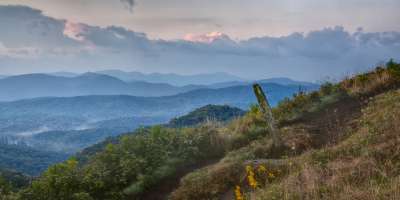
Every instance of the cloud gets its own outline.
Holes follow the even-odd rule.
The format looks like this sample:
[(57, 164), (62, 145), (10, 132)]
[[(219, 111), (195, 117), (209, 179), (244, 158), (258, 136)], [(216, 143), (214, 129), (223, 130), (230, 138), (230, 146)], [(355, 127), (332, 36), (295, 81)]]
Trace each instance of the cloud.
[(70, 22), (71, 21), (66, 21), (65, 24), (63, 32), (64, 35), (70, 38), (78, 41), (81, 42), (85, 41), (85, 37), (83, 36), (86, 31), (86, 26), (82, 24)]
[(1, 57), (16, 58), (22, 58), (20, 59), (29, 58), (34, 58), (38, 56), (40, 52), (38, 49), (30, 47), (22, 48), (9, 48), (5, 47), (0, 41), (0, 59)]
[(329, 27), (305, 33), (294, 33), (280, 37), (255, 37), (244, 40), (233, 40), (226, 34), (219, 32), (213, 32), (205, 34), (187, 34), (183, 39), (173, 40), (156, 40), (150, 39), (143, 33), (116, 26), (102, 27), (56, 19), (46, 16), (39, 10), (21, 6), (0, 6), (0, 66), (0, 74), (6, 72), (71, 71), (92, 71), (110, 68), (117, 68), (125, 70), (137, 70), (149, 72), (202, 73), (224, 71), (250, 78), (262, 78), (282, 76), (305, 80), (314, 80), (326, 76), (340, 76), (344, 74), (366, 69), (381, 61), (391, 58), (400, 59), (400, 32), (366, 32), (360, 28), (353, 34), (339, 26), (335, 27)]
[(230, 40), (229, 36), (225, 34), (220, 32), (215, 31), (205, 34), (192, 34), (192, 33), (184, 35), (184, 40), (192, 42), (209, 43), (211, 43), (217, 40)]

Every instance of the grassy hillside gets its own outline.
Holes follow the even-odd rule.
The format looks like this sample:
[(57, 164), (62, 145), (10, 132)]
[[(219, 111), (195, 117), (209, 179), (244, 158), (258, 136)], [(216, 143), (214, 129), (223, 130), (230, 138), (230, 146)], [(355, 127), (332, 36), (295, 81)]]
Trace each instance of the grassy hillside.
[(178, 188), (170, 195), (169, 199), (306, 199), (400, 199), (400, 156), (399, 152), (400, 130), (398, 125), (400, 121), (400, 90), (396, 90), (399, 86), (400, 65), (389, 61), (385, 68), (379, 66), (375, 71), (349, 78), (338, 84), (325, 84), (320, 91), (307, 94), (298, 94), (293, 99), (282, 101), (274, 111), (280, 123), (280, 131), (283, 138), (284, 144), (279, 151), (273, 149), (270, 137), (255, 141), (244, 147), (230, 152), (219, 162), (188, 174), (182, 179)]
[(12, 196), (18, 199), (43, 200), (50, 199), (71, 200), (108, 199), (170, 199), (174, 200), (233, 199), (241, 200), (246, 199), (400, 199), (400, 130), (398, 125), (400, 121), (400, 65), (391, 61), (371, 72), (348, 78), (337, 84), (324, 84), (319, 91), (306, 93), (302, 92), (280, 102), (274, 110), (274, 115), (278, 121), (279, 131), (283, 144), (274, 146), (267, 128), (267, 123), (258, 107), (254, 106), (245, 115), (226, 124), (208, 122), (194, 127), (178, 128), (169, 128), (157, 126), (138, 130), (135, 134), (129, 134), (123, 137), (115, 144), (109, 143), (105, 149), (90, 157), (86, 164), (81, 165), (74, 159), (51, 167), (29, 187)]

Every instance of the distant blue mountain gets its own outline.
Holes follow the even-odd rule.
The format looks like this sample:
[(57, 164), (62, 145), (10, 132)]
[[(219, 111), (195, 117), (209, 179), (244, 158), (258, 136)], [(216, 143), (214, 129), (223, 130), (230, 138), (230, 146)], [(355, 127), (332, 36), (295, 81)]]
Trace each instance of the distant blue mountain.
[(244, 85), (247, 85), (255, 82), (260, 83), (273, 83), (281, 85), (290, 85), (304, 87), (302, 86), (311, 87), (319, 87), (319, 85), (314, 83), (302, 81), (298, 81), (283, 77), (279, 78), (273, 78), (265, 79), (254, 81), (237, 81), (223, 82), (214, 84), (207, 86), (210, 88), (216, 88), (214, 89), (220, 88)]
[(194, 85), (209, 85), (217, 83), (225, 82), (238, 81), (244, 81), (244, 79), (227, 73), (221, 73), (223, 72), (217, 73), (204, 74), (190, 75), (180, 75), (171, 73), (167, 74), (157, 73), (153, 73), (147, 74), (139, 72), (127, 72), (119, 70), (107, 70), (103, 71), (99, 71), (95, 73), (110, 75), (118, 78), (125, 81), (142, 81), (154, 83), (165, 83), (177, 86)]
[[(249, 105), (257, 102), (250, 84), (217, 89), (203, 88), (171, 96), (157, 97), (140, 97), (125, 95), (95, 95), (71, 97), (46, 97), (6, 102), (0, 102), (0, 139), (4, 137), (7, 145), (22, 144), (24, 148), (34, 152), (53, 152), (52, 157), (41, 166), (33, 171), (26, 171), (32, 173), (36, 173), (55, 161), (65, 159), (64, 153), (70, 155), (87, 147), (102, 141), (111, 136), (116, 136), (131, 131), (137, 127), (155, 124), (167, 123), (170, 119), (184, 115), (196, 109), (210, 104), (217, 105), (226, 105), (238, 107), (244, 110), (248, 109)], [(298, 91), (298, 85), (281, 85), (273, 83), (261, 83), (272, 106), (276, 105), (278, 101), (291, 96)], [(42, 155), (38, 153), (27, 156), (28, 160), (13, 159), (9, 167), (16, 163), (21, 163), (21, 170), (25, 170), (23, 163), (28, 162), (31, 156)], [(88, 74), (75, 78), (85, 80), (92, 79), (97, 80), (99, 75), (93, 74)], [(33, 75), (34, 80), (39, 76), (46, 82), (51, 82), (55, 77), (46, 75)], [(15, 147), (13, 151), (3, 152), (3, 157), (13, 156), (17, 152)], [(316, 86), (304, 86), (303, 90), (315, 90)], [(104, 79), (116, 79), (105, 75)]]
[[(200, 89), (172, 96), (156, 97), (139, 97), (123, 95), (99, 95), (68, 97), (49, 97), (21, 100), (17, 101), (0, 103), (0, 129), (2, 123), (4, 128), (15, 126), (15, 124), (21, 124), (15, 127), (25, 126), (31, 129), (30, 124), (37, 124), (32, 127), (39, 129), (45, 125), (46, 127), (53, 126), (59, 130), (63, 127), (69, 129), (76, 126), (81, 122), (85, 123), (99, 121), (130, 117), (155, 117), (172, 118), (186, 113), (197, 108), (210, 104), (235, 106), (243, 109), (247, 109), (249, 105), (256, 102), (251, 85), (244, 85), (218, 89)], [(276, 105), (278, 101), (290, 96), (298, 91), (298, 86), (294, 85), (282, 85), (271, 83), (263, 83), (262, 86), (265, 90), (272, 105)], [(303, 90), (312, 90), (317, 88), (313, 86), (309, 87), (305, 86)], [(49, 124), (42, 124), (47, 121)]]
[(76, 96), (99, 95), (121, 95), (119, 94), (138, 96), (161, 96), (172, 95), (189, 91), (200, 88), (205, 86), (188, 86), (178, 87), (162, 83), (151, 83), (140, 81), (130, 82), (128, 83), (111, 76), (100, 74), (90, 73), (86, 73), (75, 77), (65, 77), (43, 74), (32, 74), (13, 76), (0, 79), (0, 101), (9, 101), (40, 97), (69, 97)]
[(76, 77), (80, 75), (80, 74), (69, 72), (65, 72), (61, 71), (59, 72), (49, 73), (49, 75), (64, 77)]
[[(129, 82), (123, 81), (111, 75), (107, 75), (95, 73), (76, 74), (67, 72), (61, 72), (50, 74), (30, 74), (6, 77), (0, 80), (0, 101), (11, 101), (23, 99), (27, 99), (41, 97), (67, 97), (97, 95), (125, 95), (149, 97), (165, 96), (169, 96), (187, 92), (198, 89), (218, 89), (228, 87), (250, 85), (252, 81), (242, 81), (242, 80), (222, 82), (231, 79), (240, 79), (224, 74), (214, 74), (202, 75), (184, 76), (172, 74), (150, 74), (148, 75), (135, 72), (132, 72), (139, 81), (133, 81)], [(295, 81), (287, 78), (274, 78), (257, 81), (260, 83), (274, 83), (282, 85), (292, 85), (312, 87), (317, 87), (318, 85), (306, 82)], [(167, 83), (154, 83), (157, 82), (173, 82), (172, 80), (180, 81), (180, 83), (190, 83), (190, 85), (180, 86), (174, 86)], [(201, 81), (212, 82), (221, 81), (208, 85), (193, 85)], [(148, 81), (152, 81), (152, 83), (143, 81), (145, 79)], [(115, 73), (120, 71), (110, 71)], [(120, 72), (123, 74), (128, 72)]]
[(282, 85), (290, 85), (305, 86), (314, 87), (318, 87), (318, 84), (312, 83), (311, 82), (299, 81), (293, 80), (285, 77), (282, 77), (278, 78), (273, 78), (265, 79), (257, 81), (257, 82), (262, 83), (274, 83)]

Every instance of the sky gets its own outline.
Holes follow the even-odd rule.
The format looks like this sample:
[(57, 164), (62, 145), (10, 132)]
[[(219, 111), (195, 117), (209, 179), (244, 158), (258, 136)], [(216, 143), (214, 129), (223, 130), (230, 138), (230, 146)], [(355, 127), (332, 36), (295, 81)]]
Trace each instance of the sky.
[(118, 69), (129, 71), (153, 72), (187, 74), (225, 72), (250, 79), (277, 77), (289, 77), (294, 79), (315, 81), (329, 77), (340, 77), (368, 69), (391, 58), (400, 59), (400, 22), (400, 1), (395, 0), (231, 0), (0, 0), (0, 74), (12, 74), (63, 71), (80, 72), (110, 69)]

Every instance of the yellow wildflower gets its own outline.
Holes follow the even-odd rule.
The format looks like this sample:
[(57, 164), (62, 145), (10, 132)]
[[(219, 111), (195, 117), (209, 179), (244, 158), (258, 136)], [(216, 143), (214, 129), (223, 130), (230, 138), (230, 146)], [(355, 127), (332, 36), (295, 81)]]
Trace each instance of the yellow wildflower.
[(271, 172), (269, 172), (268, 175), (269, 178), (275, 178), (275, 175)]
[(242, 194), (240, 186), (236, 186), (235, 189), (235, 194), (236, 200), (244, 200), (243, 194)]
[(248, 174), (251, 170), (252, 172), (252, 167), (249, 165), (247, 165), (246, 167), (246, 171)]
[(258, 184), (255, 178), (255, 175), (251, 166), (247, 166), (246, 169), (246, 170), (248, 174), (247, 176), (249, 184), (252, 188), (257, 188)]
[(261, 173), (268, 171), (267, 170), (265, 166), (264, 165), (260, 165), (258, 168), (258, 172)]

